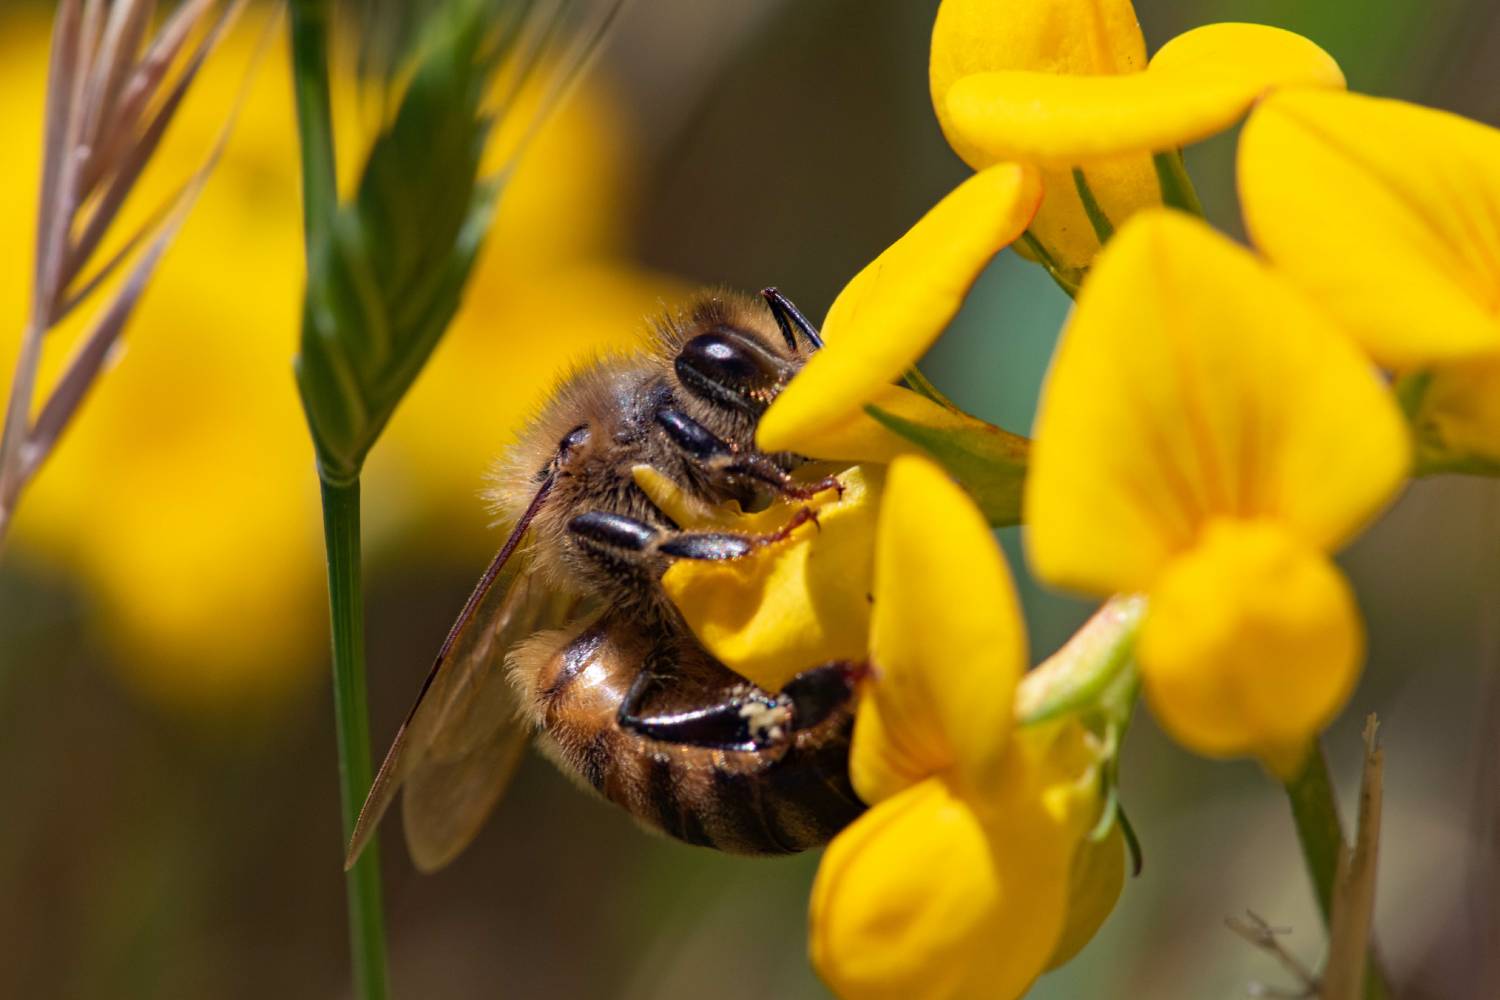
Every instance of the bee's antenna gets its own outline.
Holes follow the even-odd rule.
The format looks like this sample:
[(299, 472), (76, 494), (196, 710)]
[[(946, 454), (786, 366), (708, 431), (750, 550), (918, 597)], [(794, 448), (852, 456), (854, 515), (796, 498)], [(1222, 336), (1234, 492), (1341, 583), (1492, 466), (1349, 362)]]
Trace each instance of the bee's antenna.
[(790, 348), (795, 351), (798, 347), (796, 333), (800, 333), (814, 350), (819, 349), (824, 345), (817, 329), (780, 290), (773, 286), (762, 289), (761, 293), (777, 322)]

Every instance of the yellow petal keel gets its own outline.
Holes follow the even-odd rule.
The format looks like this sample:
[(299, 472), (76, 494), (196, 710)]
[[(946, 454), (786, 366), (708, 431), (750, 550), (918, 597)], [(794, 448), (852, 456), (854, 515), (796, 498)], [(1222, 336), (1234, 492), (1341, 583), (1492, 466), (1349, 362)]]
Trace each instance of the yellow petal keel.
[(991, 828), (942, 779), (930, 778), (875, 806), (835, 839), (824, 855), (813, 889), (810, 914), (812, 962), (829, 987), (843, 1000), (965, 1000), (980, 997), (1008, 1000), (1019, 997), (1043, 969), (1060, 936), (1066, 916), (1069, 859), (1073, 845), (1034, 804), (1017, 802), (1018, 812), (1004, 828)]
[(934, 108), (943, 131), (957, 153), (977, 170), (997, 162), (953, 127), (949, 117), (948, 93), (957, 81), (974, 74), (995, 71), (1023, 71), (1069, 75), (1125, 74), (1143, 70), (1146, 64), (1145, 45), (1131, 0), (943, 0), (935, 19), (930, 51), (929, 82)]
[[(873, 540), (882, 479), (879, 468), (855, 467), (839, 475), (843, 495), (830, 489), (807, 503), (817, 514), (817, 524), (805, 523), (784, 540), (772, 542), (741, 558), (724, 561), (678, 560), (663, 574), (662, 587), (706, 649), (727, 666), (768, 691), (777, 691), (798, 673), (833, 660), (863, 661), (869, 634)], [(767, 535), (783, 527), (795, 514), (799, 505), (781, 501), (760, 514), (733, 516), (733, 512), (695, 515), (682, 501), (680, 490), (662, 477), (637, 473), (637, 484), (686, 528)]]
[(1028, 555), (1038, 576), (1057, 585), (1102, 595), (1148, 590), (1173, 557), (1194, 547), (1207, 522), (1219, 516), (1276, 519), (1312, 548), (1332, 549), (1353, 535), (1395, 492), (1408, 468), (1410, 447), (1404, 421), (1372, 367), (1327, 319), (1247, 252), (1201, 223), (1177, 212), (1158, 210), (1142, 214), (1120, 231), (1102, 255), (1061, 338), (1039, 405), (1026, 493)]
[[(856, 789), (869, 802), (891, 793), (888, 777), (895, 771), (913, 774), (950, 773), (959, 784), (983, 799), (997, 783), (1010, 731), (1015, 688), (1027, 661), (1019, 607), (1004, 559), (985, 520), (971, 500), (934, 464), (922, 458), (902, 457), (891, 466), (876, 539), (875, 600), (870, 642), (871, 675), (866, 690), (880, 712), (879, 739), (856, 737), (851, 752), (850, 772)], [(906, 762), (893, 769), (892, 759)]]
[(1244, 131), (1239, 151), (1239, 186), (1247, 226), (1255, 244), (1295, 283), (1340, 322), (1380, 364), (1398, 369), (1500, 353), (1500, 131), (1453, 115), (1403, 102), (1349, 94), (1291, 91), (1273, 96), (1254, 112)]
[(1153, 590), (1137, 650), (1146, 696), (1161, 725), (1185, 746), (1209, 757), (1254, 756), (1284, 780), (1295, 776), (1315, 735), (1333, 719), (1353, 690), (1363, 658), (1363, 627), (1349, 586), (1327, 558), (1278, 525), (1264, 521), (1219, 520), (1210, 525), (1199, 545), (1173, 565)]
[(844, 423), (854, 411), (912, 366), (948, 326), (970, 288), (990, 259), (1024, 232), (1040, 200), (1040, 183), (1034, 171), (1012, 164), (1000, 164), (974, 175), (952, 191), (901, 237), (850, 281), (831, 306), (822, 330), (827, 346), (815, 354), (761, 419), (757, 440), (768, 450), (780, 450), (801, 436), (815, 436)]

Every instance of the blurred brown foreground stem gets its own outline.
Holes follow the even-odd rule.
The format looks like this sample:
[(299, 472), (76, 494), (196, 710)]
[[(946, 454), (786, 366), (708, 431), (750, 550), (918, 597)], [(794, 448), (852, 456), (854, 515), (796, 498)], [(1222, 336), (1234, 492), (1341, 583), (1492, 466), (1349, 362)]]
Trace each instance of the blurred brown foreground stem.
[[(178, 232), (223, 147), (234, 117), (232, 113), (201, 167), (107, 254), (100, 252), (132, 190), (154, 154), (199, 69), (244, 8), (246, 0), (187, 0), (164, 19), (154, 37), (147, 37), (156, 6), (154, 0), (62, 0), (55, 15), (44, 116), (43, 154), (30, 308), (11, 385), (0, 441), (0, 549), (24, 488), (36, 475), (96, 380), (117, 351), (122, 331), (168, 245)], [(91, 322), (62, 373), (38, 407), (38, 378), (46, 336), (113, 278), (121, 279)]]
[(1373, 715), (1368, 718), (1364, 732), (1365, 752), (1353, 850), (1345, 841), (1325, 757), (1320, 747), (1314, 747), (1301, 774), (1286, 786), (1304, 856), (1329, 933), (1329, 948), (1318, 994), (1325, 1000), (1387, 1000), (1393, 995), (1378, 956), (1371, 931), (1383, 785), (1383, 752), (1376, 743), (1377, 723)]

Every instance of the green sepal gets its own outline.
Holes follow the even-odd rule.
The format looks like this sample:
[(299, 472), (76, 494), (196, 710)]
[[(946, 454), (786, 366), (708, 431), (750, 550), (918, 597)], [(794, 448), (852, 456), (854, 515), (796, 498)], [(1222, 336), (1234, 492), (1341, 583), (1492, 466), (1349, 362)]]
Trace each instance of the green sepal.
[(1472, 454), (1455, 448), (1445, 440), (1437, 424), (1428, 417), (1426, 410), (1426, 396), (1433, 377), (1432, 372), (1423, 370), (1403, 375), (1395, 381), (1393, 392), (1411, 431), (1413, 446), (1413, 476), (1426, 476), (1448, 474), (1500, 477), (1500, 462), (1487, 456)]
[(1021, 520), (1022, 489), (1026, 472), (1030, 443), (1028, 439), (975, 419), (965, 427), (933, 427), (916, 423), (872, 405), (867, 405), (864, 410), (882, 426), (923, 449), (965, 488), (992, 526), (1000, 527), (1018, 524)]
[(1139, 874), (1142, 862), (1141, 847), (1122, 809), (1119, 786), (1119, 752), (1137, 704), (1140, 680), (1133, 654), (1136, 638), (1146, 610), (1146, 599), (1138, 594), (1113, 597), (1052, 656), (1027, 673), (1018, 690), (1016, 712), (1019, 726), (1039, 725), (1071, 714), (1095, 736), (1098, 750), (1101, 801), (1099, 816), (1088, 837), (1095, 842), (1105, 839), (1116, 822), (1120, 825), (1132, 858), (1132, 869)]

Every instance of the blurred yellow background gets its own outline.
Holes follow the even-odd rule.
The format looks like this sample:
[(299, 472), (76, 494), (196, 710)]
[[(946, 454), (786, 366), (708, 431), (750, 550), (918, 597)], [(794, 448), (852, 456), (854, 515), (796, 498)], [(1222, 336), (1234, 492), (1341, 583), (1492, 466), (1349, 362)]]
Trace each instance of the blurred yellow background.
[[(328, 997), (348, 994), (320, 523), (312, 455), (291, 375), (302, 281), (293, 110), (280, 35), (256, 77), (225, 156), (125, 336), (126, 348), (22, 503), (0, 577), (0, 997)], [(843, 282), (967, 173), (940, 137), (927, 97), (927, 40), (937, 0), (736, 5), (660, 0), (628, 10), (591, 77), (537, 140), (508, 190), (461, 315), (374, 452), (364, 482), (372, 733), (383, 750), (461, 601), (498, 543), (478, 491), (509, 433), (572, 360), (639, 335), (646, 318), (696, 283), (781, 287), (816, 318)], [(473, 849), (437, 877), (415, 876), (392, 824), (384, 856), (396, 995), (618, 998), (826, 996), (805, 962), (805, 904), (816, 857), (747, 862), (653, 838), (534, 759)], [(1348, 805), (1364, 711), (1381, 713), (1389, 762), (1378, 927), (1402, 997), (1500, 996), (1500, 765), (1500, 494), (1490, 481), (1421, 481), (1343, 560), (1370, 626), (1371, 663), (1351, 708), (1328, 741)], [(1075, 963), (1037, 984), (1036, 998), (1241, 996), (1251, 979), (1283, 983), (1275, 966), (1221, 926), (1248, 907), (1293, 930), (1288, 947), (1315, 964), (1323, 941), (1283, 800), (1251, 764), (1208, 764), (1169, 745), (1144, 719), (1131, 734), (1121, 781), (1147, 860), (1099, 937)], [(1340, 59), (1352, 85), (1500, 122), (1500, 16), (1488, 1), (1137, 0), (1149, 49), (1196, 23), (1243, 18), (1305, 33)], [(966, 408), (1020, 432), (1029, 428), (1037, 386), (1068, 303), (1040, 272), (1007, 255), (994, 265), (924, 369)], [(0, 159), (0, 228), (11, 250), (0, 273), (0, 370), (9, 373), (26, 304), (50, 3), (11, 0), (0, 11), (0, 103), (9, 139)], [(146, 189), (160, 193), (196, 166), (222, 126), (267, 11), (253, 7), (184, 107)], [(1088, 610), (1028, 581), (1016, 530), (1005, 531), (1037, 657), (1057, 646)], [(1232, 134), (1188, 153), (1211, 219), (1236, 232)], [(347, 168), (364, 134), (353, 124), (340, 134)], [(51, 373), (68, 352), (67, 333), (48, 349)], [(369, 113), (349, 97), (341, 121), (356, 124)]]

